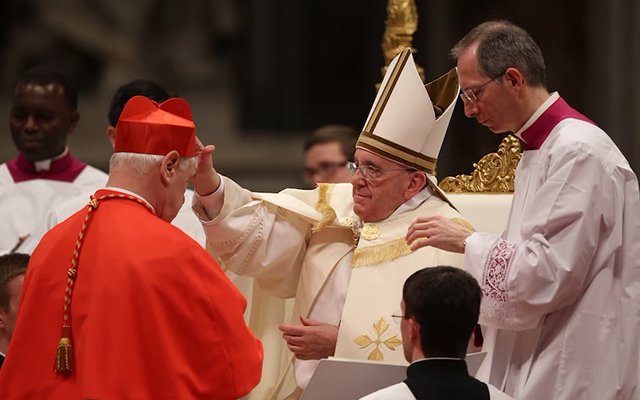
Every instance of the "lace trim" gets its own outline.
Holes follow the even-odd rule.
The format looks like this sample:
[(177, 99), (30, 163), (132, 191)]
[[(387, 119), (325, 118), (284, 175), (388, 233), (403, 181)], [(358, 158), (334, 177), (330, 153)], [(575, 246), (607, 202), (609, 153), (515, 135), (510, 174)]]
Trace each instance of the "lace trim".
[(508, 295), (506, 287), (506, 283), (513, 260), (517, 252), (518, 245), (500, 239), (493, 247), (487, 258), (483, 280), (483, 290), (484, 294), (483, 307), (483, 311), (488, 315), (502, 319), (506, 319), (506, 304), (508, 300)]

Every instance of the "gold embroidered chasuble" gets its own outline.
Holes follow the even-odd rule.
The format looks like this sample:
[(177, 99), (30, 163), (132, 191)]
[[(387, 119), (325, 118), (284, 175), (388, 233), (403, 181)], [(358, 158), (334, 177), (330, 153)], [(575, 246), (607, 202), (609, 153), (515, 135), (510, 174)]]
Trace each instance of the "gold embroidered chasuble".
[[(292, 322), (297, 324), (300, 316), (308, 317), (333, 270), (343, 258), (350, 259), (352, 271), (341, 321), (335, 356), (365, 360), (369, 359), (394, 363), (405, 363), (401, 343), (400, 328), (390, 316), (399, 312), (403, 285), (407, 277), (419, 269), (439, 265), (463, 266), (463, 256), (427, 247), (412, 253), (404, 240), (409, 224), (419, 216), (440, 215), (450, 218), (460, 218), (459, 213), (436, 196), (432, 196), (414, 209), (372, 224), (361, 225), (353, 210), (352, 188), (350, 184), (322, 185), (313, 191), (288, 189), (277, 194), (250, 193), (225, 177), (224, 204), (221, 213), (211, 221), (203, 223), (209, 239), (208, 249), (234, 272), (253, 276), (264, 290), (277, 297), (295, 297)], [(292, 362), (281, 366), (280, 380), (275, 398), (285, 398), (296, 389), (293, 373), (293, 355), (284, 347)], [(270, 229), (279, 220), (283, 221), (286, 234)], [(236, 224), (236, 219), (244, 219), (243, 224)], [(269, 362), (265, 357), (265, 369)]]

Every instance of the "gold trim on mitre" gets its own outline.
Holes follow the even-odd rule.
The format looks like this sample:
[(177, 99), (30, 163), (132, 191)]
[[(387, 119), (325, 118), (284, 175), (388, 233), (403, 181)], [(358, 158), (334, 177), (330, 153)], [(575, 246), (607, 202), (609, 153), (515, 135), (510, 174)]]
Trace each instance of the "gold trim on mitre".
[(407, 47), (400, 52), (399, 58), (392, 71), (389, 79), (383, 90), (380, 99), (376, 105), (376, 106), (364, 129), (367, 132), (372, 132), (377, 124), (398, 80), (405, 65), (412, 53), (410, 48)]
[(435, 170), (437, 160), (420, 153), (411, 150), (375, 135), (368, 132), (363, 131), (358, 139), (357, 146), (388, 159), (417, 170), (433, 174)]

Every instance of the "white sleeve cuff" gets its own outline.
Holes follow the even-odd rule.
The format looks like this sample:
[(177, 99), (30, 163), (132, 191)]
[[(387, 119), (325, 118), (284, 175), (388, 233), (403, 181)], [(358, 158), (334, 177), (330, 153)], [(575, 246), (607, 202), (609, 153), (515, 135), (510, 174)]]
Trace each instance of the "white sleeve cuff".
[(208, 222), (216, 218), (222, 210), (224, 203), (224, 189), (225, 183), (223, 177), (219, 175), (220, 177), (220, 185), (214, 192), (206, 196), (200, 196), (196, 191), (193, 197), (192, 208), (195, 213), (202, 222)]

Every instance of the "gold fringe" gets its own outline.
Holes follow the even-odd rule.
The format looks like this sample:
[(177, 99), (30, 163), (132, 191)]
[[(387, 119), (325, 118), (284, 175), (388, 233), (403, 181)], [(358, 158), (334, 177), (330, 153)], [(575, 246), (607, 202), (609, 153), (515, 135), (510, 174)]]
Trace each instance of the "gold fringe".
[(69, 373), (73, 371), (73, 348), (70, 339), (66, 337), (61, 338), (57, 347), (57, 351), (55, 367), (55, 371), (61, 373)]
[(362, 248), (357, 248), (354, 253), (351, 263), (351, 268), (369, 266), (387, 262), (411, 254), (411, 250), (404, 237), (389, 242)]
[(318, 200), (314, 208), (322, 214), (321, 218), (312, 228), (312, 233), (314, 234), (320, 231), (326, 226), (334, 221), (337, 216), (335, 210), (329, 205), (331, 192), (335, 184), (319, 183), (318, 185), (319, 191), (319, 195)]

